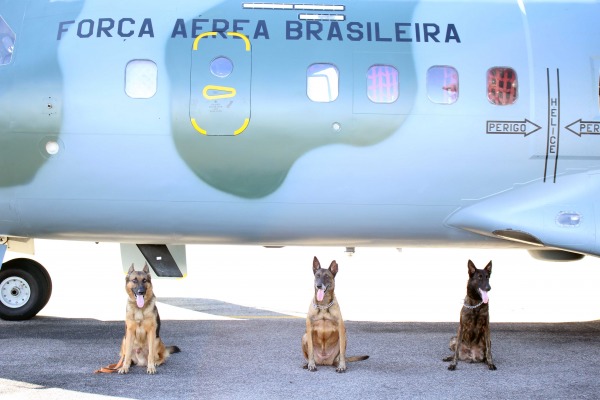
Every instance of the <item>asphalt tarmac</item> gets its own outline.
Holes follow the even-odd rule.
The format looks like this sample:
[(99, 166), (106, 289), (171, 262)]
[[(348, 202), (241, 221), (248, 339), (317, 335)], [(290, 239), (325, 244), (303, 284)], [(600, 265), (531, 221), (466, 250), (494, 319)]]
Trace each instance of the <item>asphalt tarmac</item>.
[[(0, 399), (87, 400), (124, 398), (131, 399), (410, 399), (467, 398), (482, 399), (595, 399), (600, 397), (600, 301), (596, 290), (600, 276), (597, 259), (565, 264), (540, 263), (514, 251), (503, 252), (438, 250), (365, 250), (348, 259), (341, 249), (273, 249), (226, 247), (193, 247), (188, 257), (188, 277), (183, 280), (155, 280), (162, 322), (161, 336), (167, 345), (177, 344), (183, 352), (172, 355), (153, 377), (146, 374), (144, 368), (134, 367), (128, 375), (93, 375), (94, 369), (116, 362), (124, 329), (123, 317), (125, 304), (124, 281), (117, 249), (112, 245), (45, 243), (38, 247), (36, 259), (46, 265), (54, 281), (53, 297), (37, 318), (22, 322), (0, 321)], [(339, 374), (331, 367), (319, 367), (317, 372), (304, 371), (300, 340), (304, 330), (304, 317), (312, 295), (311, 256), (318, 255), (324, 265), (335, 257), (340, 265), (336, 290), (348, 332), (348, 355), (369, 354), (369, 360), (349, 364), (347, 373)], [(455, 333), (467, 276), (466, 261), (470, 257), (481, 268), (491, 257), (494, 261), (490, 295), (493, 353), (497, 371), (489, 371), (484, 364), (459, 363), (456, 371), (449, 371), (442, 358), (449, 355), (448, 341)]]
[(97, 399), (96, 395), (142, 400), (147, 399), (384, 399), (484, 398), (489, 399), (597, 399), (600, 394), (600, 323), (522, 324), (497, 323), (492, 326), (493, 352), (497, 371), (491, 371), (483, 364), (459, 363), (456, 371), (449, 371), (441, 359), (448, 354), (447, 343), (457, 326), (453, 323), (421, 323), (347, 322), (349, 355), (369, 354), (369, 360), (349, 364), (347, 372), (339, 375), (332, 367), (319, 367), (317, 372), (304, 371), (300, 344), (305, 322), (299, 318), (265, 317), (242, 320), (168, 321), (163, 324), (162, 336), (166, 344), (177, 344), (183, 351), (171, 356), (155, 375), (147, 375), (143, 367), (136, 367), (127, 375), (91, 373), (98, 367), (117, 361), (120, 338), (123, 332), (123, 323), (80, 319), (39, 318), (23, 323), (0, 322), (0, 336), (2, 344), (2, 367), (0, 371), (0, 398), (5, 399)]

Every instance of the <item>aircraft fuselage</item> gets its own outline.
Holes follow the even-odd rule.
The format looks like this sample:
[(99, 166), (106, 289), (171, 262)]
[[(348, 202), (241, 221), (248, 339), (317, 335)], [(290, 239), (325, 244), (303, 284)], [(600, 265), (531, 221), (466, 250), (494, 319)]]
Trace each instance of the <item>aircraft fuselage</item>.
[(73, 239), (146, 243), (234, 243), (267, 245), (420, 246), (544, 246), (588, 254), (600, 254), (596, 209), (600, 196), (600, 139), (599, 100), (600, 52), (595, 41), (600, 34), (598, 3), (357, 1), (320, 4), (227, 1), (173, 2), (167, 7), (134, 1), (116, 5), (100, 1), (4, 1), (0, 1), (0, 37), (5, 37), (0, 86), (0, 236)]

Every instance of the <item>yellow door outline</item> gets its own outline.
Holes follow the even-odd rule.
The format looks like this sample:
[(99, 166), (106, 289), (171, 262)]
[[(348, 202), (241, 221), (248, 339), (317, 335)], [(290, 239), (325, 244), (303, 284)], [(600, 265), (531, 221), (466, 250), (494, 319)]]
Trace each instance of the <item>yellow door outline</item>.
[[(205, 99), (212, 100), (228, 98), (233, 98), (237, 93), (236, 88), (213, 85), (208, 85), (203, 88), (202, 94)], [(226, 36), (237, 37), (243, 39), (245, 46), (245, 51), (250, 52), (251, 48), (250, 40), (246, 35), (236, 32), (226, 32)], [(196, 37), (193, 43), (193, 51), (197, 51), (199, 42), (203, 38), (211, 36), (216, 37), (216, 35), (223, 32), (206, 32)], [(191, 118), (191, 123), (195, 130), (204, 135), (207, 135), (207, 131), (201, 128), (195, 118)], [(246, 118), (240, 128), (234, 131), (234, 136), (238, 135), (246, 129), (249, 124), (249, 118)], [(210, 90), (222, 92), (221, 94), (213, 95), (207, 94)]]

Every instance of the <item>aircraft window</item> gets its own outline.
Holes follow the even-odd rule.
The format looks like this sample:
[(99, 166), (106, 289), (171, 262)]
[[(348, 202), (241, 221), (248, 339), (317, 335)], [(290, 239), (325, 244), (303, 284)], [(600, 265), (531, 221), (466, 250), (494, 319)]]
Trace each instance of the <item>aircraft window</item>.
[(333, 64), (311, 64), (307, 70), (307, 94), (310, 100), (317, 102), (331, 102), (337, 99), (339, 86), (339, 71)]
[(16, 40), (15, 34), (9, 26), (0, 15), (0, 65), (5, 65), (10, 63), (13, 57), (15, 38)]
[(398, 71), (395, 67), (387, 65), (374, 65), (369, 68), (367, 75), (368, 82), (367, 85), (367, 95), (370, 100), (375, 103), (393, 103), (398, 99), (399, 91)]
[(152, 60), (132, 60), (126, 65), (125, 80), (125, 91), (128, 96), (132, 98), (149, 98), (153, 97), (157, 90), (157, 66)]
[(233, 64), (231, 60), (225, 57), (220, 56), (216, 58), (211, 62), (210, 66), (210, 70), (213, 75), (220, 78), (224, 78), (228, 76), (232, 73), (233, 69)]
[(453, 104), (458, 100), (459, 90), (459, 83), (458, 74), (455, 68), (448, 66), (432, 66), (427, 72), (427, 94), (429, 99), (433, 102), (439, 104)]
[(495, 105), (509, 105), (516, 102), (518, 93), (517, 76), (516, 72), (512, 68), (500, 67), (495, 67), (488, 70), (487, 75), (487, 84), (488, 98), (491, 103)]

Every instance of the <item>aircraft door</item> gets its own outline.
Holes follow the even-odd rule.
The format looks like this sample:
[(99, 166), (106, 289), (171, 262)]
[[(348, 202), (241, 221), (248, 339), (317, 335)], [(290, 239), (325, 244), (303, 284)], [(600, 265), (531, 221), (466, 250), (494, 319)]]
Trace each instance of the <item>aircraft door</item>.
[(247, 127), (250, 121), (250, 110), (251, 100), (250, 96), (252, 65), (251, 45), (247, 36), (237, 32), (205, 32), (197, 37), (193, 44), (191, 62), (190, 121), (195, 130), (203, 135), (218, 136), (234, 136), (243, 132)]

